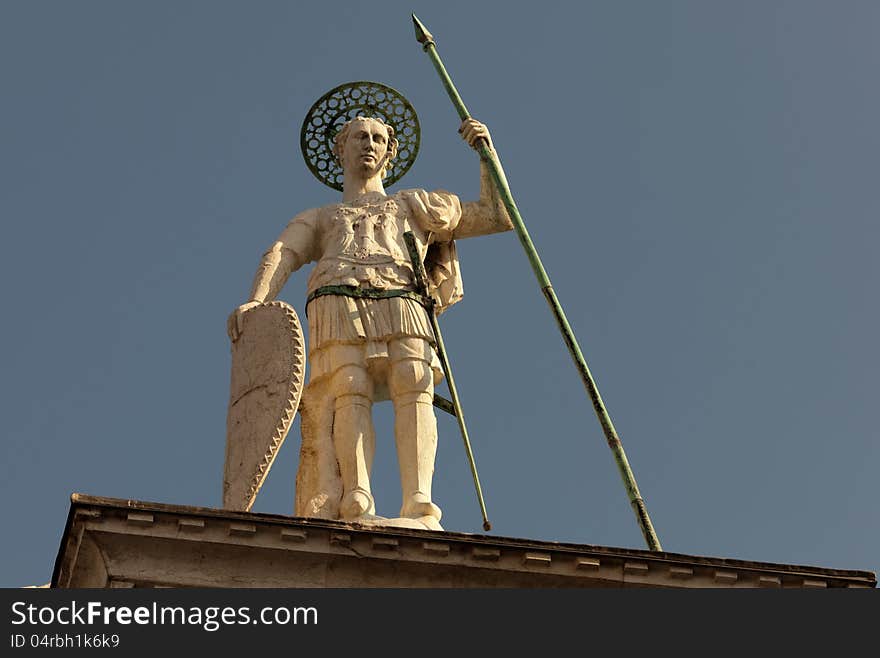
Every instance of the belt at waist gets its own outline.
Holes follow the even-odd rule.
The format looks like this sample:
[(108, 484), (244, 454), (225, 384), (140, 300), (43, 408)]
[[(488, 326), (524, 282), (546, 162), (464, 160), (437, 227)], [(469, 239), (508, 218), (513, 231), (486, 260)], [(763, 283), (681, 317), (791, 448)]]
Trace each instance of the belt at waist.
[(388, 289), (364, 288), (348, 285), (330, 285), (317, 288), (308, 295), (306, 302), (306, 307), (312, 301), (318, 297), (328, 295), (336, 295), (356, 298), (371, 299), (384, 299), (398, 297), (403, 297), (415, 301), (430, 311), (430, 301), (423, 296), (414, 291), (402, 289)]

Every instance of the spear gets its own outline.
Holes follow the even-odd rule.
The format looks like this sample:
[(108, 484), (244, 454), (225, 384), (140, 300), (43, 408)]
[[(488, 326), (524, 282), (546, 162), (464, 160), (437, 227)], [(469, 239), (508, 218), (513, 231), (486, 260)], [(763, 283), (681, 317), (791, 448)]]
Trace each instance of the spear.
[[(491, 528), (491, 524), (488, 518), (485, 504), (460, 401), (440, 329), (436, 310), (437, 302), (429, 293), (426, 272), (412, 231), (406, 231), (403, 236), (406, 243), (413, 269), (417, 291), (425, 301), (435, 340), (435, 347), (445, 375), (450, 395), (452, 408), (449, 412), (456, 417), (463, 440), (481, 511), (484, 530), (488, 532)], [(435, 396), (435, 405), (437, 405), (437, 396)]]
[[(481, 138), (478, 143), (478, 152), (486, 166), (502, 200), (561, 333), (589, 396), (627, 492), (628, 497), (646, 542), (650, 550), (661, 552), (662, 548), (650, 519), (619, 437), (603, 402), (585, 359), (515, 203), (498, 157), (485, 139)], [(412, 15), (417, 40), (428, 55), (462, 121), (471, 116), (456, 89), (437, 52), (434, 38), (416, 16)]]

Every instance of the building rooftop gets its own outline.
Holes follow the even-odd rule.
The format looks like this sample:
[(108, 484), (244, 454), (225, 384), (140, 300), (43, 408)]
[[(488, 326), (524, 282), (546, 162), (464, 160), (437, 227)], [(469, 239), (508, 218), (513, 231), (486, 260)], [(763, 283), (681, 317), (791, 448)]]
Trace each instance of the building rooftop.
[(51, 582), (53, 588), (88, 587), (393, 587), (484, 587), (548, 588), (569, 587), (768, 588), (875, 588), (878, 582), (873, 572), (782, 564), (644, 550), (461, 533), (359, 525), (351, 523), (73, 494)]

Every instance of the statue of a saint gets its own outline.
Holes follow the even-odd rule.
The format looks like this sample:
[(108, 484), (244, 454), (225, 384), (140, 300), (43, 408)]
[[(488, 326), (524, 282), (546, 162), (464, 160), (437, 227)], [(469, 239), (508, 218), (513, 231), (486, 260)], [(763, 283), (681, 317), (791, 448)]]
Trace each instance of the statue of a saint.
[[(233, 343), (242, 335), (242, 319), (250, 309), (275, 299), (290, 275), (308, 263), (315, 262), (308, 281), (309, 381), (301, 400), (302, 444), (296, 495), (296, 515), (379, 523), (369, 478), (375, 445), (372, 403), (389, 398), (394, 405), (394, 428), (403, 502), (396, 524), (440, 530), (441, 510), (432, 499), (432, 480), (437, 443), (437, 428), (433, 405), (434, 387), (442, 378), (427, 311), (416, 297), (413, 270), (403, 235), (411, 230), (423, 257), (431, 292), (441, 312), (463, 297), (454, 239), (512, 229), (509, 218), (482, 165), (480, 200), (462, 203), (456, 195), (440, 190), (407, 189), (387, 195), (382, 182), (399, 148), (394, 128), (377, 118), (361, 115), (348, 121), (336, 135), (333, 151), (342, 169), (342, 202), (305, 211), (293, 218), (261, 259), (248, 301), (231, 313), (228, 328)], [(492, 146), (489, 132), (483, 123), (470, 119), (463, 122), (459, 132), (472, 148), (483, 138)]]

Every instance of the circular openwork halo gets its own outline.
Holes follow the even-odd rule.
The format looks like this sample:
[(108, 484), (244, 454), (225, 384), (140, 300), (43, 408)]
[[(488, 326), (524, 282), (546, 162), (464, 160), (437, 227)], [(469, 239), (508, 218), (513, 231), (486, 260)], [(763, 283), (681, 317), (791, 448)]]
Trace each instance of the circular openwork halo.
[(420, 127), (415, 110), (402, 94), (390, 87), (372, 81), (358, 81), (343, 84), (332, 89), (315, 102), (304, 119), (301, 131), (301, 149), (308, 168), (321, 182), (339, 191), (343, 189), (343, 170), (333, 151), (334, 138), (346, 122), (358, 116), (364, 116), (379, 119), (393, 127), (398, 144), (398, 152), (384, 178), (384, 184), (390, 186), (399, 180), (412, 166), (418, 153), (420, 142)]

